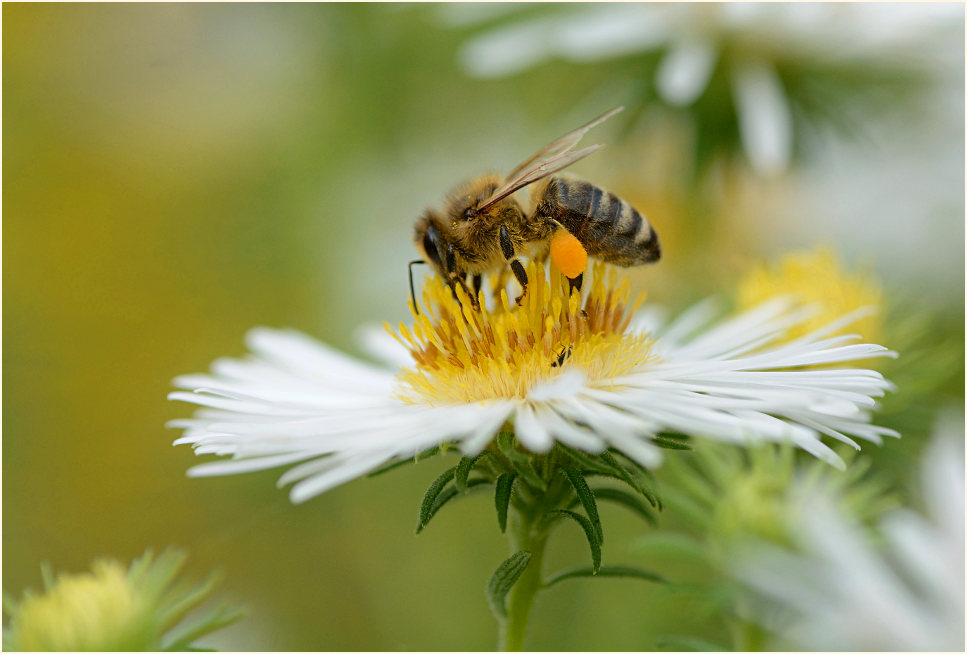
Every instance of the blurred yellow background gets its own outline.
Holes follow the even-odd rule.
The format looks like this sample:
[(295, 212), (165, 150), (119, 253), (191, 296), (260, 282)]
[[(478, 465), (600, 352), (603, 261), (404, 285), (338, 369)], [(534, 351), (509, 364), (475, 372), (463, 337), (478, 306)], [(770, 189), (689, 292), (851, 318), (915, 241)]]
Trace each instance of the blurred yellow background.
[[(135, 557), (146, 547), (183, 546), (196, 576), (216, 567), (224, 573), (223, 593), (248, 605), (249, 617), (208, 642), (218, 648), (270, 650), (486, 650), (495, 647), (495, 628), (483, 590), (491, 571), (507, 554), (486, 493), (442, 513), (420, 537), (413, 535), (421, 493), (446, 463), (438, 458), (379, 478), (353, 482), (297, 507), (274, 485), (278, 472), (197, 481), (184, 475), (197, 458), (163, 424), (190, 411), (164, 399), (174, 375), (204, 370), (215, 357), (242, 355), (244, 334), (252, 325), (294, 326), (352, 353), (358, 325), (406, 317), (405, 263), (415, 255), (410, 241), (413, 220), (458, 181), (489, 169), (507, 169), (540, 146), (604, 110), (628, 100), (620, 82), (588, 91), (602, 69), (556, 62), (526, 75), (497, 80), (474, 79), (461, 72), (454, 55), (468, 32), (441, 24), (436, 6), (366, 5), (4, 4), (3, 9), (4, 173), (4, 294), (3, 587), (12, 594), (39, 583), (39, 563), (48, 560), (58, 569), (81, 570), (96, 556)], [(723, 200), (700, 226), (682, 218), (683, 185), (671, 178), (677, 139), (608, 124), (595, 137), (609, 149), (575, 169), (633, 200), (660, 230), (666, 254), (662, 266), (632, 275), (652, 298), (677, 305), (722, 288), (752, 254), (768, 253), (774, 244), (811, 245), (833, 235), (777, 225), (800, 181), (727, 180)], [(673, 590), (622, 580), (578, 580), (554, 589), (537, 604), (532, 643), (542, 649), (651, 649), (656, 633), (697, 633), (715, 639), (723, 630), (692, 599)], [(962, 68), (959, 190), (953, 187), (936, 243), (944, 261), (905, 273), (909, 290), (924, 287), (954, 317), (963, 312), (963, 254), (950, 260), (942, 234), (963, 241)], [(645, 526), (604, 508), (610, 535), (605, 561), (655, 567), (631, 546)], [(555, 540), (550, 557), (558, 564), (583, 562), (585, 544), (577, 533)], [(888, 272), (892, 263), (854, 241), (845, 251)]]

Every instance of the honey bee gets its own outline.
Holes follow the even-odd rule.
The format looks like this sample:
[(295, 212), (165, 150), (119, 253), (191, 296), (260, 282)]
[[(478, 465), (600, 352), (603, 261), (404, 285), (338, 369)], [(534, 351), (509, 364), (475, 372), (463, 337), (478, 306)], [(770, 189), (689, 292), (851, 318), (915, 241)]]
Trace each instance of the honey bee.
[[(474, 308), (479, 309), (478, 296), (484, 274), (497, 272), (500, 288), (509, 267), (522, 289), (518, 305), (527, 291), (528, 277), (518, 257), (523, 255), (541, 262), (549, 255), (556, 266), (569, 280), (571, 291), (580, 291), (588, 255), (625, 268), (657, 261), (660, 257), (660, 246), (656, 232), (644, 217), (627, 202), (615, 195), (586, 181), (556, 173), (604, 146), (599, 144), (572, 151), (586, 132), (623, 109), (617, 107), (554, 141), (521, 163), (506, 176), (487, 174), (454, 189), (442, 210), (428, 210), (416, 221), (414, 241), (424, 260), (410, 262), (410, 285), (413, 307), (417, 308), (412, 282), (412, 264), (427, 263), (454, 289), (459, 285), (467, 294)], [(531, 185), (530, 200), (525, 203), (515, 197), (516, 191)], [(472, 292), (467, 285), (467, 275), (471, 277)]]

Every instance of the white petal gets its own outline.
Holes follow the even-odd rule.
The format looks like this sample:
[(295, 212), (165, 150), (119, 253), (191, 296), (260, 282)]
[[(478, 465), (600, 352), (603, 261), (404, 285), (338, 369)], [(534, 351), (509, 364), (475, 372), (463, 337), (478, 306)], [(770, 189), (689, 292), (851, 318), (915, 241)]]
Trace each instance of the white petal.
[(602, 452), (607, 448), (607, 444), (592, 431), (578, 426), (562, 417), (553, 408), (538, 405), (535, 409), (537, 419), (548, 428), (556, 440), (577, 449), (597, 454)]
[(546, 426), (538, 420), (533, 408), (527, 404), (522, 404), (517, 408), (514, 419), (515, 435), (522, 445), (531, 451), (541, 453), (550, 450), (553, 445), (553, 440)]
[(792, 116), (782, 83), (775, 71), (767, 63), (756, 61), (738, 65), (733, 72), (733, 82), (732, 86), (739, 122), (740, 135), (744, 149), (754, 170), (765, 176), (772, 176), (784, 172), (791, 158), (793, 135)]
[(390, 368), (394, 370), (404, 367), (413, 366), (414, 360), (408, 350), (388, 334), (382, 326), (372, 325), (365, 325), (357, 331), (356, 339), (367, 354), (369, 354), (385, 364)]
[(616, 4), (603, 4), (576, 12), (556, 24), (556, 31), (551, 35), (557, 54), (574, 61), (597, 61), (635, 53), (649, 51), (659, 47), (669, 38), (669, 28), (664, 11), (643, 3), (620, 3)]
[(701, 96), (707, 86), (716, 62), (716, 52), (711, 43), (702, 38), (689, 38), (681, 41), (673, 45), (660, 62), (656, 75), (656, 83), (657, 89), (662, 98), (671, 105), (680, 106), (690, 105)]
[(313, 456), (311, 452), (300, 451), (283, 455), (248, 459), (236, 459), (200, 464), (189, 469), (188, 475), (192, 477), (201, 477), (250, 472), (289, 464)]
[(583, 389), (586, 381), (586, 375), (580, 370), (572, 369), (549, 381), (537, 384), (527, 393), (528, 400), (541, 403), (572, 398)]
[(334, 459), (328, 468), (297, 484), (290, 490), (290, 500), (297, 505), (345, 482), (370, 472), (389, 460), (385, 453), (369, 453), (364, 455)]
[(460, 50), (458, 54), (459, 63), (470, 75), (485, 78), (499, 77), (515, 74), (542, 62), (550, 56), (553, 50), (549, 43), (549, 35), (553, 28), (553, 22), (547, 18), (535, 21), (523, 22), (492, 30), (470, 40)]
[(476, 427), (462, 442), (461, 449), (466, 456), (475, 456), (485, 449), (502, 425), (507, 421), (514, 409), (513, 404), (508, 402), (496, 402), (481, 410), (475, 421)]

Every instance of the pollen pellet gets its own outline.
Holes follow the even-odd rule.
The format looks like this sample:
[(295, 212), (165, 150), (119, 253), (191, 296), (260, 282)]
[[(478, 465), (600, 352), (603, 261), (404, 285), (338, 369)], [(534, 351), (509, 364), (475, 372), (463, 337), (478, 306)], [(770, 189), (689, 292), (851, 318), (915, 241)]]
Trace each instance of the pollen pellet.
[(587, 268), (588, 254), (579, 240), (564, 228), (557, 230), (552, 237), (550, 244), (550, 255), (555, 266), (567, 277), (573, 279), (584, 272)]

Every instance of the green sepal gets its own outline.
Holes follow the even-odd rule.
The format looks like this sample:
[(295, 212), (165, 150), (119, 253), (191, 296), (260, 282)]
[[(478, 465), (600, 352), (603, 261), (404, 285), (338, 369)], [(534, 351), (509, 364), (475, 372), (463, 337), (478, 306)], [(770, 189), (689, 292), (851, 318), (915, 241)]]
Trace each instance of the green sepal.
[[(468, 486), (468, 477), (470, 472), (475, 469), (480, 462), (487, 458), (496, 461), (497, 457), (493, 452), (486, 450), (473, 457), (463, 457), (457, 465), (457, 467), (454, 479), (454, 484), (460, 492), (467, 492)], [(481, 473), (493, 482), (493, 466), (489, 466)]]
[(494, 572), (487, 585), (487, 594), (492, 609), (498, 619), (505, 618), (507, 614), (505, 601), (507, 594), (527, 567), (531, 558), (531, 552), (524, 550), (516, 553), (501, 563)]
[(508, 510), (512, 492), (513, 483), (517, 476), (515, 473), (506, 473), (499, 476), (496, 482), (495, 495), (495, 506), (497, 513), (498, 522), (501, 532), (506, 532)]
[(702, 543), (694, 537), (680, 532), (670, 532), (662, 530), (647, 534), (637, 539), (633, 545), (634, 551), (647, 552), (665, 555), (671, 555), (680, 559), (707, 564), (709, 559), (708, 552)]
[(594, 494), (592, 492), (583, 476), (577, 471), (569, 467), (564, 467), (563, 470), (568, 479), (575, 491), (579, 500), (596, 532), (598, 541), (603, 544), (603, 530)]
[(457, 491), (462, 493), (467, 491), (468, 477), (474, 465), (479, 457), (479, 455), (474, 457), (462, 457), (456, 468), (454, 479), (454, 485)]
[(635, 578), (662, 583), (668, 583), (667, 579), (657, 573), (629, 566), (602, 566), (595, 572), (591, 567), (583, 566), (556, 573), (544, 581), (543, 587), (549, 587), (563, 580), (580, 577), (622, 577)]
[(597, 539), (597, 534), (591, 522), (586, 517), (572, 511), (566, 510), (554, 510), (547, 515), (552, 516), (558, 515), (570, 518), (579, 524), (584, 531), (591, 551), (592, 565), (592, 574), (597, 574), (601, 566), (601, 542)]
[[(13, 615), (18, 611), (20, 604), (18, 600), (4, 589), (2, 592), (2, 605), (3, 613), (9, 616)], [(9, 651), (6, 647), (5, 650)]]
[(610, 471), (610, 467), (595, 456), (559, 443), (555, 446), (557, 447), (570, 457), (574, 462), (583, 468), (601, 473), (606, 473)]
[(641, 500), (637, 496), (618, 488), (605, 487), (591, 489), (597, 501), (602, 500), (609, 501), (620, 504), (637, 513), (652, 526), (657, 526), (657, 519), (650, 507)]
[[(462, 493), (453, 486), (448, 486), (441, 491), (434, 502), (427, 521), (428, 523), (444, 505), (455, 497)], [(468, 492), (485, 484), (491, 483), (491, 481), (485, 478), (475, 478), (468, 480)], [(423, 528), (426, 524), (424, 523)]]
[(655, 445), (666, 449), (692, 451), (694, 448), (689, 444), (687, 436), (679, 434), (657, 434), (652, 437), (652, 441)]
[[(617, 477), (634, 488), (651, 503), (653, 507), (662, 510), (662, 503), (658, 494), (642, 481), (638, 475), (634, 475), (609, 452), (606, 452), (601, 455), (601, 459), (607, 463), (617, 475)], [(647, 471), (638, 466), (639, 470), (647, 474)]]
[(409, 464), (416, 463), (420, 461), (431, 457), (439, 453), (444, 453), (452, 449), (450, 445), (446, 444), (441, 446), (435, 446), (418, 453), (414, 456), (390, 463), (367, 474), (366, 477), (373, 477), (378, 476), (395, 469)]
[(168, 629), (176, 625), (192, 610), (204, 601), (214, 590), (217, 584), (217, 578), (216, 574), (210, 574), (200, 583), (183, 593), (178, 593), (178, 600), (173, 603), (166, 602), (157, 610), (159, 622), (163, 629)]
[(163, 646), (163, 651), (209, 651), (202, 649), (196, 649), (190, 646), (192, 642), (200, 638), (235, 622), (243, 616), (244, 612), (239, 607), (225, 606), (217, 606), (194, 618), (186, 624), (178, 627), (173, 633), (166, 636), (165, 640), (170, 640), (170, 643)]
[(434, 505), (439, 495), (443, 489), (454, 477), (456, 470), (456, 466), (453, 466), (442, 473), (432, 482), (425, 493), (420, 507), (419, 520), (416, 530), (417, 535), (421, 532), (435, 512)]
[(547, 487), (545, 482), (538, 474), (534, 468), (531, 461), (531, 457), (517, 450), (513, 443), (513, 435), (508, 432), (502, 432), (498, 435), (497, 442), (498, 448), (507, 458), (514, 469), (519, 476), (528, 483), (542, 491), (546, 491)]
[[(140, 561), (134, 561), (129, 568), (129, 581), (150, 597), (160, 598), (165, 594), (165, 590), (176, 577), (180, 569), (184, 566), (187, 556), (186, 551), (167, 548), (155, 556), (152, 550), (146, 550)], [(176, 611), (185, 609), (165, 602), (158, 610), (159, 616), (163, 624), (165, 619), (172, 619)], [(204, 591), (204, 595), (210, 592), (210, 588)], [(171, 594), (175, 596), (180, 594)]]
[(56, 585), (57, 578), (49, 561), (44, 561), (40, 563), (40, 569), (43, 587), (43, 592), (50, 592)]

